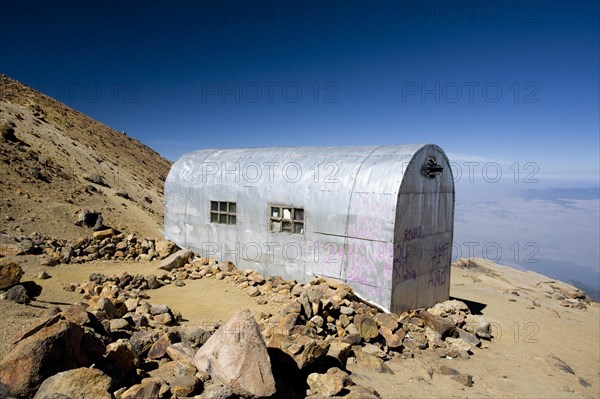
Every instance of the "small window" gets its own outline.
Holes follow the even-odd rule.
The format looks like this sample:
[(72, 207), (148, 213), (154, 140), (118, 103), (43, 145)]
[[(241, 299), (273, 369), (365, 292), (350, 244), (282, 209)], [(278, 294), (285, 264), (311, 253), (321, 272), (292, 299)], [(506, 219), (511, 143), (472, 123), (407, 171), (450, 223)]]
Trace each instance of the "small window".
[(236, 213), (237, 207), (235, 202), (219, 201), (210, 201), (210, 222), (213, 223), (221, 224), (236, 225)]
[(270, 231), (275, 233), (284, 232), (290, 234), (304, 234), (304, 210), (300, 208), (296, 208), (284, 206), (280, 206), (270, 205), (270, 214), (269, 227)]

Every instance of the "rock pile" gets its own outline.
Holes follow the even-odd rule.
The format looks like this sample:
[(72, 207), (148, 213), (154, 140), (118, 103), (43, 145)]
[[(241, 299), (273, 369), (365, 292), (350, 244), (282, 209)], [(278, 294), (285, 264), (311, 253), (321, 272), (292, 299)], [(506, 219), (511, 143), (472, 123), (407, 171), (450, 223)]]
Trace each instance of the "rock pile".
[(81, 263), (89, 261), (102, 259), (125, 260), (132, 261), (163, 259), (167, 257), (178, 249), (171, 241), (157, 240), (153, 238), (140, 238), (132, 234), (126, 235), (110, 228), (106, 228), (92, 232), (92, 237), (82, 238), (74, 242), (46, 237), (34, 233), (29, 237), (12, 237), (4, 234), (0, 235), (0, 256), (10, 256), (30, 254), (44, 254), (44, 259), (41, 263), (46, 266), (52, 266), (62, 263)]

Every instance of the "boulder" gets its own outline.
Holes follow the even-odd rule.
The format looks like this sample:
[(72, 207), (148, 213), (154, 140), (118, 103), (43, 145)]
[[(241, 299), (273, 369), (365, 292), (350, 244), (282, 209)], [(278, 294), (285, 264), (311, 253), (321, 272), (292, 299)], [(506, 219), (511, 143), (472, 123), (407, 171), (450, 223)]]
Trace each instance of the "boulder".
[(443, 339), (449, 336), (452, 337), (457, 337), (458, 333), (455, 325), (449, 320), (433, 314), (427, 311), (420, 311), (419, 316), (423, 321), (425, 325), (438, 333), (442, 339)]
[(173, 242), (166, 240), (158, 240), (155, 244), (155, 249), (158, 255), (159, 259), (163, 259), (169, 256), (177, 247)]
[(327, 354), (327, 357), (334, 359), (338, 363), (341, 368), (346, 368), (348, 355), (351, 349), (351, 345), (337, 340), (334, 340), (330, 342)]
[(404, 338), (399, 335), (393, 333), (392, 330), (384, 325), (382, 325), (379, 329), (380, 334), (384, 337), (385, 340), (388, 347), (389, 348), (393, 349), (398, 348), (402, 345), (402, 339)]
[(9, 301), (11, 301), (22, 304), (26, 304), (29, 303), (30, 299), (28, 295), (27, 290), (21, 285), (15, 285), (0, 295), (0, 298)]
[(227, 323), (217, 330), (197, 352), (194, 361), (198, 370), (208, 373), (213, 378), (222, 382), (236, 394), (242, 396), (259, 397), (270, 396), (274, 394), (276, 390), (267, 348), (260, 332), (259, 326), (249, 310), (243, 310), (232, 317)]
[(274, 334), (269, 341), (269, 348), (279, 349), (284, 352), (292, 358), (296, 364), (299, 370), (303, 370), (308, 366), (316, 362), (327, 355), (329, 347), (329, 344), (321, 340), (315, 339), (307, 335), (299, 334), (291, 336), (284, 334)]
[(72, 399), (87, 399), (91, 398), (98, 399), (113, 399), (109, 390), (111, 386), (111, 378), (106, 375), (100, 370), (92, 368), (79, 368), (58, 373), (46, 379), (41, 385), (33, 399), (57, 398), (62, 396)]
[(90, 315), (82, 305), (72, 305), (65, 308), (60, 314), (63, 318), (75, 324), (82, 326), (90, 323), (91, 321)]
[(398, 327), (398, 316), (394, 314), (390, 313), (379, 313), (375, 315), (375, 319), (379, 326), (384, 326), (391, 330), (392, 332), (396, 330)]
[(115, 373), (114, 375), (120, 378), (131, 374), (135, 372), (136, 368), (140, 366), (140, 360), (132, 344), (128, 341), (124, 339), (120, 339), (108, 345), (107, 344), (105, 358), (107, 362), (113, 369)]
[(364, 340), (368, 341), (378, 336), (379, 334), (377, 323), (370, 315), (364, 314), (357, 314), (354, 318), (354, 323), (359, 332), (361, 336)]
[(317, 395), (321, 398), (329, 398), (338, 395), (347, 386), (353, 384), (351, 378), (347, 373), (336, 367), (332, 367), (324, 374), (312, 373), (308, 376), (307, 381), (309, 388), (308, 395)]
[(182, 249), (162, 260), (158, 268), (163, 270), (170, 271), (177, 268), (184, 266), (187, 262), (189, 258), (193, 256), (193, 251), (186, 249)]
[(5, 289), (19, 283), (21, 278), (23, 274), (22, 268), (17, 263), (13, 262), (8, 263), (0, 264), (0, 289)]
[(477, 337), (485, 339), (491, 339), (491, 324), (482, 316), (470, 314), (466, 316), (465, 323), (463, 329), (476, 335)]
[(370, 369), (378, 373), (385, 373), (394, 374), (394, 372), (386, 365), (382, 359), (374, 355), (368, 353), (362, 350), (356, 350), (355, 352), (357, 365)]
[(178, 362), (193, 364), (193, 359), (195, 355), (195, 351), (190, 347), (180, 342), (181, 343), (176, 343), (169, 346), (166, 350), (168, 357), (175, 361), (180, 361)]
[(38, 329), (34, 334), (26, 333), (25, 338), (18, 342), (0, 362), (0, 385), (4, 385), (13, 396), (31, 396), (43, 380), (59, 372), (75, 368), (86, 367), (101, 359), (105, 349), (103, 343), (94, 335), (86, 331), (80, 326), (65, 320), (59, 320), (55, 317), (56, 322)]
[(161, 336), (157, 341), (153, 343), (149, 350), (148, 354), (148, 358), (153, 359), (159, 359), (165, 356), (167, 352), (167, 348), (171, 345), (175, 343), (180, 342), (180, 337), (178, 333), (170, 331)]
[(145, 378), (138, 384), (131, 387), (125, 391), (121, 395), (121, 399), (158, 399), (161, 386), (161, 381), (157, 379), (153, 378)]
[(186, 397), (192, 395), (200, 385), (201, 381), (196, 376), (197, 372), (196, 367), (191, 363), (185, 363), (177, 361), (172, 361), (163, 364), (157, 370), (150, 371), (150, 375), (154, 378), (165, 381), (170, 387), (171, 393), (179, 397)]

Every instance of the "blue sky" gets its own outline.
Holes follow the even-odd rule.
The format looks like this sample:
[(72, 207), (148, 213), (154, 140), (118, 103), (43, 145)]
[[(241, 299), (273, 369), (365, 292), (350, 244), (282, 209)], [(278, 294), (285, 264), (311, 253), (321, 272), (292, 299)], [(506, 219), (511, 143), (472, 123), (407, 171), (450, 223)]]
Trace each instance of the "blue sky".
[[(491, 185), (479, 176), (476, 182), (457, 182), (457, 204), (522, 195), (526, 190), (562, 187), (599, 187), (599, 140), (600, 10), (598, 1), (326, 1), (322, 2), (226, 1), (171, 1), (37, 2), (5, 0), (0, 18), (0, 71), (42, 91), (112, 127), (137, 138), (173, 161), (186, 151), (203, 148), (308, 145), (365, 145), (433, 142), (443, 147), (462, 170), (468, 161), (498, 162), (504, 174), (500, 184)], [(598, 214), (598, 200), (586, 198), (592, 216)], [(533, 171), (536, 182), (525, 184), (522, 179)], [(598, 231), (598, 218), (591, 217), (592, 231)], [(515, 169), (521, 173), (515, 182)]]

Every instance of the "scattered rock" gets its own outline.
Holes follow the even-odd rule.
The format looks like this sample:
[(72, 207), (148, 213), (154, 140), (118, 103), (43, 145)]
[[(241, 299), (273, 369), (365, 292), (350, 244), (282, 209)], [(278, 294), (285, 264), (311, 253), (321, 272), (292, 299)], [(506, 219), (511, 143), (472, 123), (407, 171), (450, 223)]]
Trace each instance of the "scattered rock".
[(244, 310), (232, 317), (227, 323), (217, 330), (197, 352), (194, 361), (198, 370), (204, 371), (230, 388), (235, 394), (243, 396), (269, 396), (275, 393), (275, 383), (271, 369), (271, 364), (266, 345), (263, 339), (256, 321), (249, 310)]
[(41, 271), (37, 276), (37, 278), (43, 280), (51, 278), (51, 276), (45, 271)]
[(14, 262), (10, 262), (8, 263), (0, 264), (0, 289), (5, 289), (14, 285), (20, 282), (20, 280), (24, 273), (20, 265)]
[(28, 295), (27, 290), (21, 285), (15, 285), (0, 295), (0, 298), (4, 300), (11, 301), (22, 304), (26, 304), (29, 303), (30, 299)]
[(112, 395), (109, 391), (112, 383), (111, 378), (98, 369), (90, 368), (79, 368), (58, 373), (46, 379), (41, 385), (33, 399), (61, 398), (78, 399), (87, 399), (91, 398), (98, 399), (112, 399)]
[(182, 267), (193, 255), (192, 251), (186, 249), (182, 249), (162, 260), (158, 268), (164, 270), (170, 271), (176, 268)]

